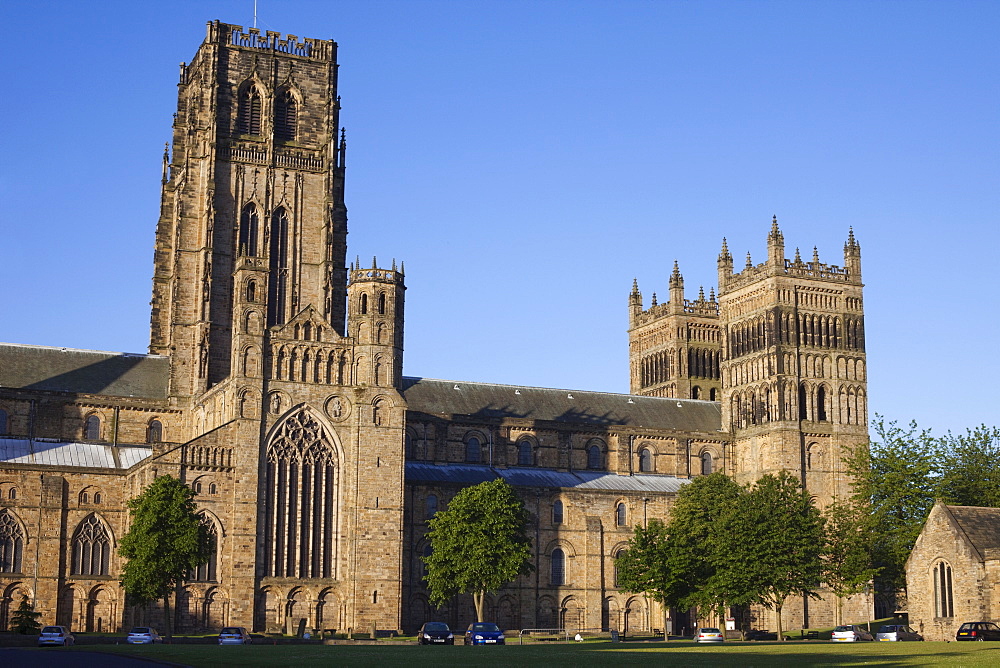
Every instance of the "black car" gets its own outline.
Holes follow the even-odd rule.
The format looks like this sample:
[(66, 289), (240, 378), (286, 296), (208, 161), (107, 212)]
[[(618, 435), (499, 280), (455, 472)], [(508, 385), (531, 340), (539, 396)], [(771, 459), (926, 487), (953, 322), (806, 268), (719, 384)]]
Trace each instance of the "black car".
[(753, 630), (753, 629), (746, 632), (744, 638), (749, 641), (777, 641), (777, 633), (766, 630)]
[(418, 633), (418, 639), (420, 644), (445, 644), (454, 645), (454, 635), (447, 624), (443, 622), (427, 622), (423, 624)]
[(968, 622), (961, 625), (956, 635), (956, 641), (984, 641), (989, 640), (1000, 641), (1000, 626), (991, 622)]

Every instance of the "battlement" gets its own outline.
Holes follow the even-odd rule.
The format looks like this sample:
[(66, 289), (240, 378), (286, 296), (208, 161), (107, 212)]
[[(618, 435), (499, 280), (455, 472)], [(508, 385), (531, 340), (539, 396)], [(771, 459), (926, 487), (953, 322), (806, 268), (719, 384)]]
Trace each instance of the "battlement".
[(303, 38), (288, 33), (283, 39), (280, 32), (266, 31), (262, 34), (258, 28), (250, 28), (245, 31), (243, 26), (216, 21), (208, 22), (207, 41), (219, 43), (223, 45), (272, 52), (324, 61), (335, 61), (337, 45), (333, 40), (324, 40)]
[[(684, 300), (681, 314), (690, 315), (715, 319), (719, 319), (719, 305), (717, 301), (702, 298), (695, 300)], [(669, 315), (675, 315), (679, 313), (673, 310), (669, 302), (655, 304), (637, 314), (634, 318), (632, 326), (635, 327), (647, 324)]]
[(376, 263), (373, 258), (372, 268), (359, 269), (360, 263), (352, 264), (349, 270), (349, 284), (364, 283), (390, 283), (402, 286), (404, 283), (405, 275), (401, 265), (397, 271), (395, 260), (391, 269), (383, 269), (377, 268)]

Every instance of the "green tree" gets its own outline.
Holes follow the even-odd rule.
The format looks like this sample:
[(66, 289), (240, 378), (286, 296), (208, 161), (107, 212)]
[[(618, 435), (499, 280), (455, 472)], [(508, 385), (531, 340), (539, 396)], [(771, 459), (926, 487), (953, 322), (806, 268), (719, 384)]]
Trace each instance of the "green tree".
[(449, 503), (447, 509), (439, 512), (429, 522), (428, 538), (431, 546), (431, 554), (422, 558), (428, 571), (424, 579), (428, 585), (430, 600), (438, 606), (457, 594), (473, 594), (478, 622), (483, 620), (483, 605), (486, 592), (494, 592), (517, 577), (531, 572), (531, 542), (526, 533), (528, 513), (512, 487), (502, 477), (460, 491)]
[(721, 556), (727, 548), (727, 537), (721, 534), (722, 519), (739, 507), (740, 498), (746, 491), (730, 478), (720, 472), (696, 478), (682, 488), (671, 511), (668, 528), (671, 537), (672, 555), (676, 570), (684, 574), (683, 579), (686, 585), (677, 602), (684, 608), (696, 607), (700, 610), (723, 617), (727, 606), (737, 603), (738, 594), (729, 589), (729, 580), (721, 570), (728, 564)]
[(873, 437), (870, 443), (851, 449), (846, 459), (847, 472), (853, 479), (853, 501), (870, 509), (869, 525), (872, 530), (872, 560), (877, 573), (875, 585), (879, 591), (894, 592), (905, 588), (905, 562), (935, 500), (941, 475), (940, 468), (941, 459), (940, 444), (927, 430), (920, 430), (914, 421), (904, 428), (877, 415), (872, 424)]
[(785, 471), (777, 475), (763, 475), (740, 499), (740, 506), (725, 515), (719, 528), (724, 541), (715, 555), (719, 590), (728, 592), (729, 602), (736, 604), (758, 603), (775, 610), (778, 637), (782, 640), (782, 609), (786, 598), (793, 594), (819, 598), (812, 590), (819, 585), (822, 576), (823, 518), (797, 480)]
[(878, 570), (873, 566), (872, 547), (873, 526), (867, 506), (848, 501), (837, 501), (828, 506), (824, 511), (826, 535), (824, 558), (824, 580), (838, 597), (835, 623), (841, 624), (841, 598), (862, 592), (870, 588)]
[[(679, 604), (690, 591), (689, 574), (678, 551), (674, 549), (665, 524), (660, 519), (651, 519), (645, 528), (637, 524), (633, 535), (624, 551), (617, 556), (615, 561), (616, 575), (616, 585), (621, 591), (644, 595), (662, 605), (665, 623), (669, 608)], [(669, 634), (664, 622), (664, 639), (669, 640)]]
[(128, 502), (131, 522), (128, 531), (122, 538), (119, 549), (120, 554), (128, 560), (123, 569), (121, 582), (129, 604), (140, 605), (163, 599), (167, 636), (171, 634), (170, 594), (187, 574), (210, 557), (211, 546), (209, 534), (196, 510), (193, 490), (175, 478), (167, 475), (159, 477), (137, 497)]
[(949, 433), (940, 440), (941, 474), (938, 484), (938, 494), (946, 503), (957, 505), (1000, 507), (1000, 428), (982, 425), (956, 436)]
[(10, 620), (10, 630), (14, 633), (25, 635), (38, 634), (41, 627), (38, 620), (42, 613), (35, 612), (33, 604), (29, 600), (27, 595), (25, 594), (17, 608), (12, 614)]

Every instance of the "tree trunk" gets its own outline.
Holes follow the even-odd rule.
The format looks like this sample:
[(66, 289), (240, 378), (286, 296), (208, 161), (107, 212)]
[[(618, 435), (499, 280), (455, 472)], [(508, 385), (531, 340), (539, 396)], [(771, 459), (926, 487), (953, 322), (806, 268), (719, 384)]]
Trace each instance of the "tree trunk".
[(473, 593), (474, 603), (476, 611), (476, 621), (480, 622), (484, 621), (483, 616), (483, 610), (485, 595), (485, 591), (478, 591)]
[(669, 608), (665, 604), (661, 604), (663, 615), (663, 625), (664, 641), (669, 643), (669, 631), (668, 626)]
[(165, 629), (165, 637), (169, 639), (172, 637), (172, 631), (173, 627), (170, 602), (170, 593), (166, 593), (163, 598), (164, 619)]
[(783, 633), (782, 624), (782, 617), (781, 615), (783, 602), (780, 602), (775, 605), (776, 620), (777, 632), (777, 638), (780, 642), (785, 640)]

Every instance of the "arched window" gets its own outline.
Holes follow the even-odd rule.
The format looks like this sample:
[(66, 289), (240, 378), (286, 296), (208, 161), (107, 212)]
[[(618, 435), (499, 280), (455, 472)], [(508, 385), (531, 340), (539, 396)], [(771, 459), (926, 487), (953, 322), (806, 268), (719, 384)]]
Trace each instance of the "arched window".
[(951, 566), (942, 561), (935, 566), (933, 570), (935, 615), (937, 617), (954, 617), (954, 612), (953, 597), (952, 570)]
[(552, 509), (552, 524), (559, 524), (563, 523), (564, 519), (564, 510), (563, 503), (560, 499), (553, 502)]
[(691, 398), (696, 400), (701, 399), (701, 388), (698, 386), (693, 386), (691, 392)]
[(284, 208), (278, 208), (271, 217), (269, 270), (268, 283), (268, 326), (284, 324), (285, 320), (288, 264), (288, 218)]
[(594, 444), (587, 447), (587, 469), (601, 469), (603, 466), (603, 459), (601, 449), (598, 445)]
[(79, 493), (78, 500), (80, 504), (89, 504), (90, 498), (88, 491), (84, 490)]
[(216, 495), (218, 491), (217, 484), (213, 482), (209, 483), (209, 488), (208, 493), (211, 495)]
[(338, 526), (339, 468), (333, 442), (318, 419), (307, 409), (303, 408), (293, 413), (277, 426), (267, 447), (263, 486), (265, 491), (264, 526), (266, 531), (262, 570), (267, 577), (330, 578), (337, 562), (337, 543), (334, 538)]
[(85, 421), (84, 434), (84, 439), (94, 441), (101, 439), (101, 420), (99, 416), (95, 414), (92, 414), (87, 417)]
[(193, 484), (193, 489), (196, 494), (200, 494), (201, 493), (203, 488), (202, 483), (203, 482), (197, 481)]
[(717, 399), (717, 389), (715, 388), (710, 388), (709, 395), (709, 400), (712, 401), (716, 401)]
[(249, 85), (240, 93), (237, 124), (238, 132), (242, 134), (255, 135), (261, 135), (261, 110), (262, 106), (260, 93), (255, 86)]
[(158, 420), (154, 419), (149, 422), (147, 429), (146, 442), (149, 444), (160, 443), (162, 440), (162, 423)]
[(808, 396), (805, 384), (800, 384), (798, 396), (799, 410), (799, 419), (804, 420), (808, 419)]
[[(256, 207), (253, 203), (248, 203), (241, 212), (238, 245), (238, 255), (243, 256), (256, 257), (258, 253), (259, 216)], [(248, 302), (253, 300), (248, 297)]]
[(102, 494), (99, 492), (94, 492), (93, 497), (93, 503), (96, 504), (101, 504), (102, 500)]
[(209, 558), (195, 569), (189, 573), (189, 580), (201, 582), (213, 582), (217, 580), (218, 531), (214, 522), (207, 515), (202, 515), (202, 524), (209, 537), (210, 549), (210, 553)]
[(518, 466), (533, 466), (533, 449), (531, 441), (527, 440), (523, 440), (518, 443)]
[(20, 573), (22, 569), (22, 557), (24, 538), (20, 525), (9, 511), (0, 511), (0, 573)]
[(279, 93), (275, 101), (275, 139), (278, 141), (295, 141), (297, 134), (297, 100), (290, 90), (287, 89)]
[(256, 294), (257, 284), (255, 280), (251, 280), (247, 282), (246, 289), (246, 301), (251, 303), (256, 301)]
[(478, 437), (474, 436), (470, 436), (466, 441), (465, 458), (465, 462), (478, 463), (481, 461), (481, 443)]
[(359, 310), (361, 314), (368, 314), (368, 295), (365, 293), (361, 293), (359, 300)]
[(652, 454), (649, 448), (642, 448), (639, 452), (639, 468), (640, 472), (651, 472), (653, 469), (652, 458)]
[(617, 526), (627, 526), (627, 511), (625, 503), (618, 503), (616, 509), (616, 522)]
[(386, 312), (386, 294), (383, 292), (379, 294), (378, 301), (378, 313), (384, 315)]
[(7, 411), (3, 409), (0, 409), (0, 436), (3, 436), (9, 434), (8, 415)]
[(438, 511), (438, 499), (436, 495), (431, 494), (426, 497), (426, 518), (429, 519), (435, 516)]
[(92, 576), (97, 575), (108, 575), (110, 558), (111, 544), (108, 534), (104, 526), (95, 515), (91, 514), (81, 523), (74, 536), (72, 546), (71, 569), (72, 574)]
[(626, 551), (625, 549), (619, 549), (614, 556), (614, 587), (620, 587), (620, 573), (619, 560), (625, 555)]
[(827, 421), (826, 398), (826, 389), (821, 384), (817, 390), (817, 421)]
[(706, 451), (701, 454), (701, 471), (702, 475), (710, 475), (713, 471), (713, 458), (711, 452)]
[(433, 552), (432, 546), (429, 543), (423, 548), (422, 555), (425, 558), (421, 560), (422, 570), (422, 576), (425, 577), (429, 574), (428, 565), (427, 567), (426, 559), (430, 557)]
[(551, 554), (550, 585), (556, 586), (565, 584), (565, 555), (562, 549), (556, 547)]

